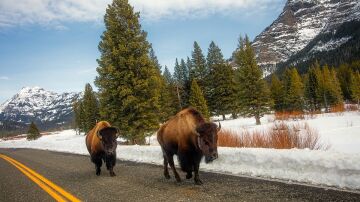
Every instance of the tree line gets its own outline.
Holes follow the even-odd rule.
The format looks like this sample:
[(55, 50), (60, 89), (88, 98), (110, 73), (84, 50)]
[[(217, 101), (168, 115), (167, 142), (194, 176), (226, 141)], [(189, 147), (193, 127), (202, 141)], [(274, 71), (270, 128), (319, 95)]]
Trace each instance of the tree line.
[[(323, 106), (327, 107), (342, 101), (342, 95), (357, 99), (355, 94), (359, 91), (355, 84), (350, 88), (341, 86), (349, 79), (354, 83), (358, 82), (358, 73), (352, 72), (348, 79), (348, 69), (337, 72), (331, 68), (326, 67), (320, 68), (317, 63), (307, 75), (300, 76), (295, 68), (290, 68), (278, 79), (275, 75), (269, 85), (264, 78), (262, 71), (257, 64), (254, 51), (248, 37), (240, 37), (237, 48), (233, 55), (236, 67), (231, 66), (224, 58), (220, 48), (214, 42), (210, 43), (206, 57), (204, 55), (198, 43), (194, 42), (191, 57), (175, 60), (174, 73), (171, 74), (166, 65), (163, 70), (150, 43), (146, 40), (146, 33), (141, 28), (139, 21), (139, 13), (134, 11), (127, 0), (114, 0), (112, 4), (108, 6), (104, 17), (105, 29), (98, 47), (101, 55), (97, 61), (99, 65), (97, 69), (98, 75), (95, 80), (98, 92), (93, 91), (90, 84), (86, 85), (83, 98), (74, 103), (75, 124), (80, 132), (88, 132), (98, 120), (106, 120), (119, 128), (122, 136), (128, 139), (132, 143), (143, 144), (146, 136), (151, 134), (163, 123), (180, 110), (190, 106), (196, 108), (208, 119), (212, 116), (222, 116), (224, 120), (226, 114), (231, 114), (235, 118), (239, 115), (249, 117), (255, 117), (256, 123), (260, 125), (260, 118), (271, 110), (315, 110)], [(350, 94), (346, 94), (343, 90), (348, 90)]]

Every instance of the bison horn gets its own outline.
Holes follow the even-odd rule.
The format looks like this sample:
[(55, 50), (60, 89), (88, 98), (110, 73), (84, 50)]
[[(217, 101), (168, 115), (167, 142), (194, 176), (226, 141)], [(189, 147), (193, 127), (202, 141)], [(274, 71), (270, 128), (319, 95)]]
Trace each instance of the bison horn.
[(96, 134), (97, 134), (97, 136), (101, 141), (102, 137), (99, 132), (101, 131), (99, 129)]
[(116, 137), (119, 137), (120, 133), (120, 129), (116, 127), (115, 127), (117, 131), (117, 133)]
[(219, 132), (221, 128), (221, 125), (219, 121), (219, 125), (217, 129)]

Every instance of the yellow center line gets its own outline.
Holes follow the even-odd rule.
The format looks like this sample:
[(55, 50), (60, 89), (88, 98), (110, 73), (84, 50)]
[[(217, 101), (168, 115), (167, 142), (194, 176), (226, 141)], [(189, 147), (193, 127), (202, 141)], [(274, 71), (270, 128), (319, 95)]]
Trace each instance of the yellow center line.
[[(79, 202), (80, 200), (52, 182), (41, 175), (37, 173), (31, 169), (17, 161), (7, 156), (0, 154), (0, 157), (7, 161), (13, 165), (17, 168), (33, 181), (37, 184), (57, 201), (66, 201), (68, 200), (71, 201)], [(65, 199), (63, 198), (67, 199), (67, 200), (63, 200)]]

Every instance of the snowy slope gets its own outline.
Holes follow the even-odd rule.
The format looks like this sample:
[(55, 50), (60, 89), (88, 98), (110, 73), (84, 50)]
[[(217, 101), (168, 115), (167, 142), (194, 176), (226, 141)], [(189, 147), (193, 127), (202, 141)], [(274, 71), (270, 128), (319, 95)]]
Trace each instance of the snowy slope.
[(51, 124), (54, 125), (61, 125), (65, 124), (69, 122), (72, 116), (72, 105), (73, 101), (79, 97), (79, 93), (64, 93), (60, 94), (53, 92), (44, 90), (43, 88), (37, 87), (29, 88), (31, 87), (24, 87), (15, 95), (10, 99), (1, 105), (0, 106), (0, 121), (10, 121), (16, 123), (29, 124), (32, 120), (41, 125)]
[[(333, 114), (320, 116), (315, 119), (306, 120), (310, 125), (318, 130), (320, 134), (329, 140), (332, 144), (330, 149), (326, 151), (303, 150), (297, 149), (283, 150), (251, 148), (218, 148), (219, 159), (210, 164), (201, 163), (200, 169), (215, 172), (238, 175), (242, 175), (299, 182), (315, 185), (320, 185), (333, 186), (347, 189), (360, 190), (360, 114), (356, 113), (346, 113), (343, 115), (337, 115)], [(88, 154), (84, 140), (84, 136), (75, 135), (75, 131), (67, 130), (50, 135), (44, 136), (35, 141), (27, 141), (26, 139), (3, 141), (0, 140), (0, 147), (11, 148), (19, 147), (22, 148), (34, 148), (82, 154)], [(155, 164), (162, 165), (162, 160), (161, 150), (159, 146), (129, 146), (119, 145), (117, 151), (118, 159)], [(255, 126), (255, 121), (252, 119), (239, 119), (226, 121), (222, 122), (223, 128), (240, 130), (247, 129), (255, 130), (266, 129), (271, 123), (271, 115), (263, 119), (264, 122), (270, 121), (262, 126)]]
[[(353, 20), (360, 20), (360, 1), (356, 0), (288, 0), (280, 16), (268, 27), (254, 39), (253, 46), (256, 52), (258, 64), (263, 67), (265, 71), (273, 72), (276, 64), (280, 62), (284, 62), (304, 48), (318, 35), (322, 33), (333, 32), (342, 24)], [(330, 41), (325, 44), (320, 44), (314, 47), (313, 52), (327, 51), (326, 47), (330, 47), (330, 50), (338, 47), (349, 39), (343, 39), (339, 39)]]

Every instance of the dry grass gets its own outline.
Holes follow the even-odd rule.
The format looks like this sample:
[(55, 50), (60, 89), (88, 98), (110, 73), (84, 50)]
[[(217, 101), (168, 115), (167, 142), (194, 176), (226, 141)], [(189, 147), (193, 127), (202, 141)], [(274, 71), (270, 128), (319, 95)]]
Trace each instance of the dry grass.
[(296, 148), (303, 149), (307, 148), (313, 150), (325, 150), (329, 148), (329, 146), (320, 142), (320, 139), (317, 131), (309, 127), (308, 123), (302, 124), (298, 124), (288, 125), (283, 122), (278, 122), (267, 132), (263, 132), (255, 131), (251, 132), (245, 131), (240, 134), (234, 131), (228, 130), (221, 130), (219, 134), (218, 141), (218, 146), (229, 147), (240, 147), (263, 148), (287, 149)]
[(331, 106), (330, 108), (330, 112), (333, 113), (338, 113), (343, 114), (344, 110), (345, 112), (345, 108), (344, 104), (337, 104), (339, 105)]
[(282, 112), (275, 112), (275, 120), (290, 120), (288, 119), (297, 120), (301, 120), (305, 119), (305, 113), (300, 111), (286, 111)]

